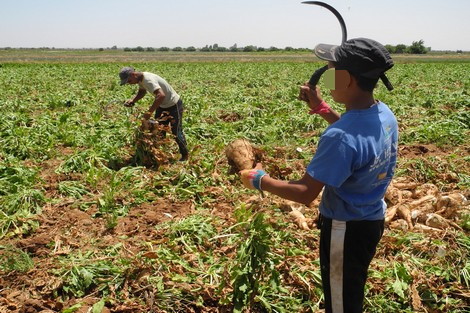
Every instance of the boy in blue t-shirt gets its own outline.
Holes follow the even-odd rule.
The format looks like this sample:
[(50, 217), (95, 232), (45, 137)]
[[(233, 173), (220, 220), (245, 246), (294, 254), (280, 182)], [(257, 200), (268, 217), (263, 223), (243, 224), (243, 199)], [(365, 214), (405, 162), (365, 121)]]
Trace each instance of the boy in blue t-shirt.
[(330, 90), (334, 100), (345, 105), (347, 111), (340, 116), (323, 101), (318, 87), (305, 84), (300, 91), (300, 98), (308, 103), (312, 114), (319, 114), (331, 124), (321, 136), (316, 153), (307, 168), (303, 177), (297, 181), (282, 181), (271, 178), (261, 168), (259, 163), (255, 169), (240, 171), (241, 178), (245, 186), (249, 188), (268, 191), (281, 197), (308, 205), (323, 191), (320, 206), (320, 262), (326, 312), (362, 312), (365, 285), (368, 268), (384, 230), (384, 218), (386, 207), (384, 195), (394, 173), (397, 155), (398, 127), (395, 116), (385, 104), (374, 99), (373, 90), (380, 78), (389, 90), (393, 88), (384, 73), (393, 66), (393, 62), (387, 50), (379, 43), (370, 39), (359, 38), (346, 41), (340, 46), (320, 44), (315, 47), (315, 54), (321, 59), (328, 61), (328, 69), (324, 75), (325, 84)]

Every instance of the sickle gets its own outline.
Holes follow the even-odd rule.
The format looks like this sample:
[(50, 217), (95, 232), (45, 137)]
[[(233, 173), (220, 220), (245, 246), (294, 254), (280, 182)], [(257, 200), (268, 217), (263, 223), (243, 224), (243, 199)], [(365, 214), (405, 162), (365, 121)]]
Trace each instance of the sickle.
[(304, 1), (303, 4), (309, 4), (321, 6), (329, 10), (335, 15), (339, 22), (342, 30), (342, 43), (344, 43), (347, 39), (347, 31), (345, 23), (342, 17), (338, 11), (330, 5), (326, 3), (318, 1)]
[[(301, 3), (321, 6), (327, 9), (333, 13), (337, 18), (340, 24), (342, 32), (342, 43), (344, 43), (347, 39), (347, 31), (346, 26), (344, 20), (338, 11), (330, 5), (323, 2), (317, 1), (305, 1)], [(328, 69), (328, 65), (325, 66), (316, 70), (311, 77), (309, 81), (309, 84), (315, 86), (318, 82), (322, 74)]]

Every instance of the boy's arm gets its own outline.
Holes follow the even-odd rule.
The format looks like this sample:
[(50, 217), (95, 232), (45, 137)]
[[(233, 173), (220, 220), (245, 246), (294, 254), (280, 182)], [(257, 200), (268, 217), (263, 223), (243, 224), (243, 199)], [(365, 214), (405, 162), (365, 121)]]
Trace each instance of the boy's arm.
[(334, 123), (340, 119), (340, 114), (327, 105), (324, 101), (321, 96), (320, 89), (318, 86), (312, 86), (307, 83), (301, 87), (300, 94), (300, 99), (306, 102), (310, 108), (312, 113), (319, 114), (323, 118), (330, 124)]
[(325, 184), (313, 178), (309, 175), (306, 172), (301, 179), (297, 181), (283, 181), (272, 178), (268, 176), (263, 176), (261, 183), (262, 189), (269, 192), (274, 194), (282, 198), (304, 204), (308, 206), (312, 202), (314, 201), (321, 191)]
[(313, 178), (308, 174), (306, 172), (301, 179), (296, 181), (283, 181), (272, 178), (262, 169), (262, 165), (258, 163), (255, 168), (240, 171), (241, 179), (245, 187), (252, 189), (267, 191), (285, 199), (308, 205), (316, 198), (324, 186), (325, 184)]
[[(327, 102), (323, 102), (326, 107), (328, 108), (328, 112), (320, 112), (316, 114), (318, 114), (330, 124), (332, 124), (339, 120), (340, 119), (340, 115), (327, 104), (325, 103)], [(314, 110), (316, 109), (311, 109)]]

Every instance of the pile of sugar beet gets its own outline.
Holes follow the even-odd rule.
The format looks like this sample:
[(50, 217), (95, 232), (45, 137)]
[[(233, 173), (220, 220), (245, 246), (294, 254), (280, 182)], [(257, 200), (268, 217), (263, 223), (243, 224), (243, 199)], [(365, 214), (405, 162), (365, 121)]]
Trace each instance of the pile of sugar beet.
[[(388, 188), (385, 197), (387, 208), (385, 222), (390, 229), (399, 229), (404, 231), (441, 232), (450, 227), (461, 230), (460, 222), (469, 211), (470, 203), (466, 198), (469, 196), (457, 191), (442, 193), (436, 185), (428, 183), (421, 184), (407, 181), (407, 177), (399, 177), (394, 179)], [(246, 139), (237, 139), (226, 146), (225, 153), (232, 172), (253, 168), (259, 160), (261, 153), (259, 149), (255, 147)], [(277, 199), (274, 201), (282, 211), (286, 212), (293, 222), (303, 229), (311, 229), (314, 224), (314, 219), (304, 217), (306, 206), (283, 200)], [(317, 214), (314, 208), (322, 194), (311, 204), (313, 216)]]

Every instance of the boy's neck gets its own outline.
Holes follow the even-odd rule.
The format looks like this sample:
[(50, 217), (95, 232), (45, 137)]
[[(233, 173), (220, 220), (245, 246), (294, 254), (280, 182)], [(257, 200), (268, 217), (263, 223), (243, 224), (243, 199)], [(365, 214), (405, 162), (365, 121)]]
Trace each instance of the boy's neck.
[(374, 105), (376, 102), (375, 100), (372, 92), (358, 92), (351, 96), (344, 104), (346, 105), (346, 110), (358, 110), (367, 109)]

